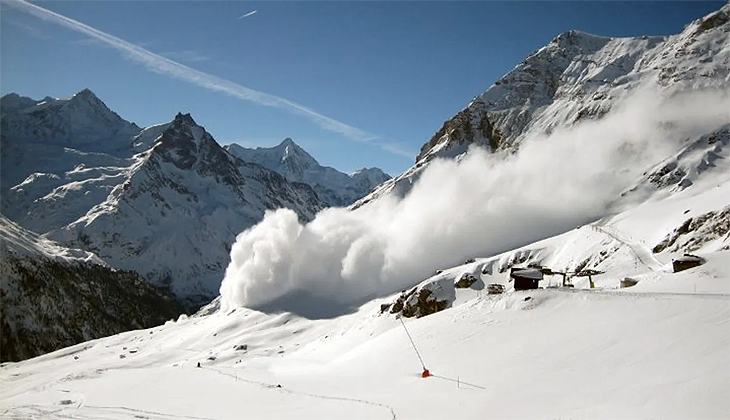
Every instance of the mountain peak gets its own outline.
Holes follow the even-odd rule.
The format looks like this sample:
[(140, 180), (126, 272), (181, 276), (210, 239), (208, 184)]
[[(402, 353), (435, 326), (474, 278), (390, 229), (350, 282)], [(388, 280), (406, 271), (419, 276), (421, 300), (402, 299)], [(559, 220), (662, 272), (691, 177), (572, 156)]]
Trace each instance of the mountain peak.
[(586, 52), (594, 51), (600, 48), (612, 39), (611, 37), (600, 36), (577, 30), (571, 30), (560, 34), (551, 40), (550, 45), (555, 45), (560, 48), (569, 49), (573, 49), (577, 48)]
[(184, 114), (182, 112), (178, 112), (173, 121), (173, 124), (178, 125), (198, 126), (197, 125), (196, 123), (189, 112)]
[(102, 102), (89, 88), (85, 88), (72, 96), (71, 101), (82, 101), (90, 103)]
[(287, 137), (278, 145), (272, 148), (262, 148), (261, 151), (269, 150), (269, 152), (263, 152), (271, 154), (270, 158), (272, 158), (280, 163), (285, 163), (303, 168), (319, 166), (319, 163), (305, 150), (291, 139), (292, 138)]
[(333, 168), (322, 166), (305, 150), (297, 144), (290, 138), (285, 138), (281, 143), (273, 147), (245, 148), (234, 144), (226, 147), (229, 153), (246, 162), (256, 163), (280, 174), (290, 181), (309, 184), (315, 191), (321, 200), (332, 206), (346, 206), (369, 193), (374, 187), (390, 177), (377, 168), (364, 168), (350, 175), (340, 172)]
[(291, 138), (287, 137), (276, 147), (280, 147), (293, 146), (299, 147)]
[[(74, 110), (74, 112), (80, 111), (86, 113), (90, 112), (101, 115), (108, 120), (116, 120), (121, 118), (108, 108), (104, 102), (89, 89), (85, 88), (71, 97), (64, 106)], [(44, 101), (48, 101), (47, 97)]]
[(28, 97), (22, 96), (14, 92), (4, 95), (0, 100), (0, 112), (4, 113), (16, 111), (22, 109), (31, 107), (38, 102)]
[(0, 99), (4, 100), (9, 99), (17, 99), (22, 97), (17, 93), (15, 92), (11, 92), (3, 96)]
[(96, 97), (96, 96), (89, 88), (85, 88), (76, 94), (77, 95)]

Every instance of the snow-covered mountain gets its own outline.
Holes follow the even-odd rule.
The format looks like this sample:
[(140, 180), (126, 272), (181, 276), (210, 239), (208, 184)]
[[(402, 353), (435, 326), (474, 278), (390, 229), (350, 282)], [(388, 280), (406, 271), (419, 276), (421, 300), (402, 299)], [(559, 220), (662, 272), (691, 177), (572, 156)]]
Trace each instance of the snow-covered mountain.
[(200, 126), (196, 124), (189, 114), (178, 114), (173, 122), (160, 134), (152, 148), (137, 155), (123, 182), (115, 186), (106, 198), (77, 220), (48, 234), (50, 238), (95, 252), (112, 266), (136, 271), (156, 285), (168, 286), (175, 295), (194, 306), (208, 301), (216, 295), (227, 262), (230, 246), (236, 235), (262, 218), (266, 210), (287, 207), (295, 210), (303, 220), (308, 220), (324, 206), (310, 187), (304, 184), (289, 183), (281, 176), (258, 165), (246, 163), (230, 155)]
[(47, 98), (38, 101), (11, 93), (0, 99), (2, 114), (0, 121), (0, 173), (1, 177), (0, 190), (2, 197), (0, 208), (3, 214), (27, 228), (39, 233), (44, 233), (75, 221), (96, 204), (104, 200), (113, 187), (123, 182), (127, 169), (133, 164), (130, 140), (141, 131), (137, 126), (124, 120), (111, 110), (89, 90), (85, 89), (68, 99)]
[(0, 215), (0, 278), (0, 309), (2, 313), (2, 337), (0, 361), (22, 360), (85, 341), (134, 329), (147, 328), (157, 325), (177, 316), (182, 309), (170, 293), (153, 287), (134, 272), (113, 269), (93, 254), (82, 250), (66, 248), (26, 230)]
[[(48, 97), (38, 101), (11, 93), (2, 98), (0, 130), (7, 140), (18, 141), (26, 143), (39, 143), (51, 146), (59, 146), (93, 152), (127, 155), (129, 151), (129, 139), (140, 132), (140, 128), (133, 123), (128, 122), (112, 111), (90, 90), (85, 89), (67, 99), (55, 99)], [(16, 179), (11, 179), (10, 183), (15, 186)]]
[(493, 152), (517, 150), (526, 139), (549, 135), (556, 130), (574, 127), (591, 120), (599, 120), (610, 115), (620, 103), (649, 89), (670, 98), (688, 91), (728, 91), (730, 83), (730, 5), (724, 5), (720, 10), (687, 25), (683, 32), (677, 35), (661, 37), (608, 38), (577, 31), (570, 31), (557, 36), (549, 44), (535, 52), (476, 97), (462, 110), (444, 123), (441, 129), (423, 145), (413, 167), (377, 188), (372, 194), (356, 203), (355, 208), (390, 191), (403, 197), (435, 157), (456, 158), (467, 152), (471, 145), (485, 147)]
[[(648, 41), (636, 54), (667, 59), (666, 66), (620, 77), (598, 89), (620, 96), (635, 96), (641, 107), (620, 111), (619, 98), (606, 110), (586, 111), (581, 119), (595, 118), (607, 124), (575, 124), (573, 120), (592, 99), (550, 97), (532, 109), (532, 92), (559, 90), (549, 79), (530, 79), (531, 69), (508, 83), (527, 87), (506, 90), (494, 103), (511, 103), (507, 109), (486, 111), (482, 141), (494, 141), (495, 154), (462, 148), (479, 136), (462, 137), (454, 130), (477, 126), (458, 118), (421, 156), (420, 165), (384, 186), (355, 210), (329, 209), (305, 226), (297, 225), (290, 212), (279, 211), (248, 232), (235, 244), (229, 271), (259, 274), (261, 278), (229, 279), (244, 282), (244, 294), (259, 285), (295, 289), (305, 271), (316, 274), (305, 282), (322, 297), (312, 311), (324, 313), (338, 301), (328, 291), (368, 297), (359, 305), (313, 320), (290, 312), (254, 310), (237, 305), (236, 287), (222, 288), (223, 295), (194, 315), (145, 331), (135, 331), (78, 345), (20, 363), (0, 366), (4, 392), (0, 409), (8, 417), (134, 418), (241, 418), (381, 418), (521, 418), (730, 418), (730, 409), (730, 181), (730, 126), (716, 100), (694, 103), (682, 95), (709, 87), (720, 92), (728, 87), (727, 58), (730, 5), (688, 26), (683, 34), (665, 39), (610, 40), (574, 33), (556, 44), (576, 35), (589, 53), (585, 60), (568, 55), (567, 72), (616, 52), (635, 42)], [(645, 77), (665, 94), (680, 101), (679, 116), (643, 98), (637, 85)], [(537, 290), (515, 290), (510, 270), (522, 267), (543, 275)], [(564, 121), (552, 131), (570, 130), (561, 137), (497, 137), (489, 133), (548, 129), (550, 122)], [(540, 225), (575, 222), (574, 208), (599, 203), (579, 216), (603, 215), (548, 236)], [(399, 264), (402, 274), (426, 272), (425, 276), (396, 276), (406, 290), (373, 297)], [(686, 253), (696, 254), (699, 266), (676, 272), (674, 263)], [(482, 243), (521, 244), (488, 254)], [(449, 253), (467, 262), (433, 266)], [(514, 120), (514, 127), (491, 123), (492, 114)], [(607, 143), (620, 146), (602, 153), (587, 153)], [(376, 198), (395, 189), (404, 200)], [(575, 89), (593, 90), (590, 78)], [(609, 171), (589, 172), (592, 166), (609, 166)], [(553, 61), (561, 63), (561, 47), (556, 49)], [(424, 191), (444, 185), (437, 195)], [(243, 409), (239, 396), (250, 398)], [(634, 124), (632, 116), (650, 124)], [(602, 50), (613, 41), (616, 50)], [(484, 188), (477, 180), (497, 185)]]
[(314, 188), (320, 198), (330, 206), (340, 207), (349, 205), (368, 194), (377, 186), (391, 178), (378, 168), (363, 168), (351, 174), (342, 173), (331, 167), (322, 166), (309, 154), (291, 139), (287, 138), (278, 145), (270, 148), (245, 148), (236, 144), (224, 146), (227, 151), (245, 161), (259, 164), (284, 176), (290, 181), (306, 183)]
[(210, 135), (187, 114), (178, 114), (174, 121), (142, 130), (118, 117), (87, 89), (68, 99), (48, 99), (37, 101), (11, 94), (2, 98), (2, 213), (26, 228), (55, 239), (66, 245), (95, 252), (111, 266), (136, 271), (156, 285), (168, 286), (182, 302), (194, 306), (206, 302), (217, 295), (230, 247), (238, 233), (260, 220), (266, 211), (282, 207), (292, 208), (305, 221), (325, 206), (309, 185), (288, 181), (279, 174), (260, 165), (241, 161), (222, 149)]

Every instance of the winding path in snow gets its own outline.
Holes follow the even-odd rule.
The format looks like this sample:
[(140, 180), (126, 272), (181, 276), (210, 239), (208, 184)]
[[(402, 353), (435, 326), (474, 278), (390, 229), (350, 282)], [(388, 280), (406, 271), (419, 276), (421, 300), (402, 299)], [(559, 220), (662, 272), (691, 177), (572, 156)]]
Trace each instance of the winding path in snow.
[(310, 393), (301, 391), (291, 390), (275, 385), (267, 383), (244, 379), (236, 375), (222, 371), (218, 369), (210, 367), (200, 367), (203, 369), (210, 370), (222, 375), (230, 377), (243, 382), (259, 385), (266, 388), (275, 389), (279, 391), (293, 395), (300, 395), (314, 398), (330, 400), (344, 401), (375, 406), (387, 409), (390, 411), (391, 417), (392, 420), (396, 420), (397, 416), (393, 407), (388, 405), (366, 400), (346, 397), (337, 397)]
[(664, 265), (656, 259), (651, 251), (642, 243), (634, 240), (629, 236), (610, 226), (594, 225), (593, 226), (596, 230), (605, 234), (627, 246), (630, 248), (639, 261), (653, 271), (664, 271)]

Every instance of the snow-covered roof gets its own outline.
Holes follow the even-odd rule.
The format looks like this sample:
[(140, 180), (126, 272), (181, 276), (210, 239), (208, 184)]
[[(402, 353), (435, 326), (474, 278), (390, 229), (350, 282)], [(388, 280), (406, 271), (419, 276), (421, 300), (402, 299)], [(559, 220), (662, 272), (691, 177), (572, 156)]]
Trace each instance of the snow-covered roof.
[(542, 280), (543, 276), (542, 272), (536, 269), (515, 269), (511, 274), (512, 277), (517, 277), (517, 276), (522, 278)]

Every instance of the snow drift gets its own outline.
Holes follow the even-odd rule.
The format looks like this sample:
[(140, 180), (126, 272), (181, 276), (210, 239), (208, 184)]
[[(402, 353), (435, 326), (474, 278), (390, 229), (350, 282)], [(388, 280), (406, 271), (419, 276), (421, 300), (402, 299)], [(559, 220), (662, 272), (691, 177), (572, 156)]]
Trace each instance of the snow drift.
[(643, 89), (629, 100), (619, 104), (601, 120), (584, 122), (573, 127), (534, 137), (525, 142), (517, 153), (490, 153), (474, 148), (459, 159), (434, 161), (405, 198), (384, 197), (354, 211), (343, 209), (325, 209), (309, 224), (300, 224), (294, 212), (284, 209), (268, 212), (262, 222), (238, 235), (221, 288), (224, 306), (290, 310), (288, 296), (310, 296), (320, 305), (324, 301), (339, 305), (357, 305), (372, 297), (392, 293), (417, 282), (438, 268), (453, 265), (471, 255), (491, 255), (558, 233), (618, 210), (629, 201), (615, 199), (647, 169), (678, 149), (686, 139), (708, 133), (730, 122), (727, 110), (728, 92), (692, 92), (667, 98), (653, 89)]

